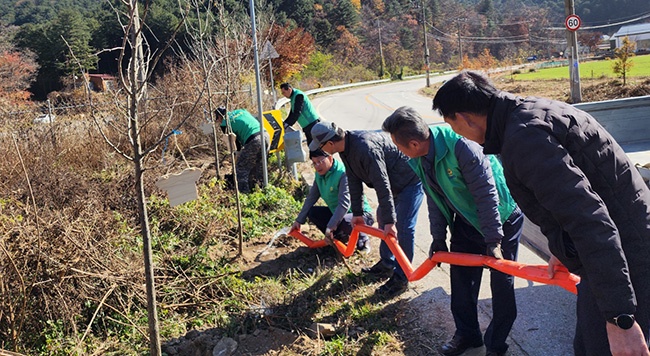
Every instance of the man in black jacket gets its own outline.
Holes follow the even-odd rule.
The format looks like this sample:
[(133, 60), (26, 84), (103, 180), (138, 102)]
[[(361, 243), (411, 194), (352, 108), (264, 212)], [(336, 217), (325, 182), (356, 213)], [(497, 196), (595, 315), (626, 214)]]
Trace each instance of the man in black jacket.
[(477, 72), (463, 71), (440, 88), (433, 101), (433, 105), (456, 132), (483, 145), (485, 154), (500, 154), (507, 183), (511, 193), (528, 218), (540, 227), (547, 239), (553, 256), (549, 262), (549, 274), (559, 262), (581, 277), (578, 287), (576, 332), (574, 340), (575, 355), (649, 355), (648, 342), (650, 331), (650, 215), (650, 191), (625, 153), (612, 137), (592, 116), (565, 103), (536, 97), (522, 98), (496, 89), (487, 78)]
[[(379, 205), (377, 211), (377, 221), (385, 236), (391, 235), (396, 237), (402, 250), (408, 259), (412, 262), (414, 250), (415, 230), (418, 211), (423, 199), (422, 184), (407, 162), (409, 158), (399, 151), (388, 136), (382, 133), (367, 131), (346, 131), (329, 122), (322, 121), (313, 126), (312, 133), (313, 140), (309, 146), (310, 151), (320, 149), (330, 154), (338, 153), (345, 166), (349, 187), (353, 217), (352, 224), (364, 224), (362, 204), (363, 200), (363, 183), (376, 191)], [(371, 267), (362, 269), (362, 271), (379, 277), (391, 277), (388, 281), (377, 290), (377, 292), (391, 298), (407, 291), (408, 279), (383, 240), (380, 245), (380, 261)]]

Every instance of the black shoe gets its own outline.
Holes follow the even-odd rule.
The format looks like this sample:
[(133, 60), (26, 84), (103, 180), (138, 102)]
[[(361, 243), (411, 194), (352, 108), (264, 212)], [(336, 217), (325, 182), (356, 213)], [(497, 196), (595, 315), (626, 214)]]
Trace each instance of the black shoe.
[(377, 287), (376, 293), (389, 298), (393, 298), (401, 294), (407, 290), (408, 284), (408, 280), (402, 278), (396, 277), (394, 274), (387, 282), (378, 288)]
[(486, 356), (505, 356), (506, 352), (489, 351), (487, 351), (486, 354)]
[(372, 275), (377, 278), (388, 278), (392, 277), (394, 269), (395, 268), (385, 265), (381, 260), (371, 267), (365, 267), (361, 269), (362, 272), (368, 274)]
[(450, 341), (441, 346), (439, 350), (442, 355), (449, 356), (459, 355), (463, 353), (470, 348), (475, 348), (483, 346), (483, 341), (479, 340), (472, 342), (471, 341), (455, 335)]

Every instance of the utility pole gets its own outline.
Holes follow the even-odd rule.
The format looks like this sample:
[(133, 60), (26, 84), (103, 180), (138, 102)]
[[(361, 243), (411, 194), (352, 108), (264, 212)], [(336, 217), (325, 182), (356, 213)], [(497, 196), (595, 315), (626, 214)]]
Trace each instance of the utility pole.
[(424, 0), (422, 0), (422, 21), (424, 41), (424, 54), (426, 74), (426, 87), (430, 87), (430, 73), (429, 52), (427, 40), (426, 19), (426, 12), (425, 7)]
[(461, 40), (461, 30), (460, 25), (461, 19), (459, 16), (457, 19), (456, 17), (457, 24), (457, 28), (459, 52), (459, 68), (462, 69), (463, 65), (462, 43)]
[[(579, 68), (578, 51), (577, 30), (571, 31), (566, 29), (567, 41), (570, 47), (570, 61), (569, 66), (571, 99), (573, 104), (579, 103), (582, 101), (581, 96), (581, 90)], [(574, 0), (565, 0), (565, 16), (575, 15)]]
[(377, 20), (378, 32), (379, 42), (380, 62), (380, 78), (384, 78), (384, 61), (382, 45), (381, 32), (380, 20), (378, 18)]

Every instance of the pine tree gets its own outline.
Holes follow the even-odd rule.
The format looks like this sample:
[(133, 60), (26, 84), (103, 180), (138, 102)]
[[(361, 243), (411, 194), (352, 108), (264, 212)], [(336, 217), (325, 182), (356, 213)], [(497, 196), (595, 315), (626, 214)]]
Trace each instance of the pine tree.
[(612, 66), (615, 74), (622, 76), (623, 80), (623, 85), (626, 86), (626, 77), (633, 65), (632, 57), (634, 56), (634, 51), (635, 43), (626, 36), (622, 39), (622, 43), (621, 47), (615, 49), (615, 60)]

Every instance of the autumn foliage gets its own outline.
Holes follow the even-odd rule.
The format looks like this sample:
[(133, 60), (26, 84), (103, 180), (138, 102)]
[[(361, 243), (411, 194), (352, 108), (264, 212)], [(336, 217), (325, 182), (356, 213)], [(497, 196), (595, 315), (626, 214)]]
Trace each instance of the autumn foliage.
[(488, 48), (484, 48), (482, 52), (475, 58), (470, 59), (467, 55), (463, 55), (463, 64), (461, 69), (466, 69), (485, 70), (496, 67), (499, 61), (493, 56)]
[(36, 75), (38, 67), (32, 55), (20, 52), (9, 50), (0, 50), (0, 101), (9, 104), (15, 104), (26, 101), (31, 96), (27, 90)]
[(306, 65), (315, 49), (315, 42), (313, 37), (301, 27), (290, 29), (289, 25), (282, 26), (274, 25), (269, 32), (269, 40), (273, 43), (276, 50), (280, 55), (278, 58), (272, 60), (274, 71), (274, 77), (278, 83), (284, 82), (293, 75), (300, 72)]
[(342, 62), (346, 63), (353, 60), (354, 58), (358, 57), (358, 55), (362, 50), (360, 44), (359, 39), (344, 26), (338, 26), (336, 30), (339, 36), (338, 37), (333, 44), (332, 50), (338, 57)]

